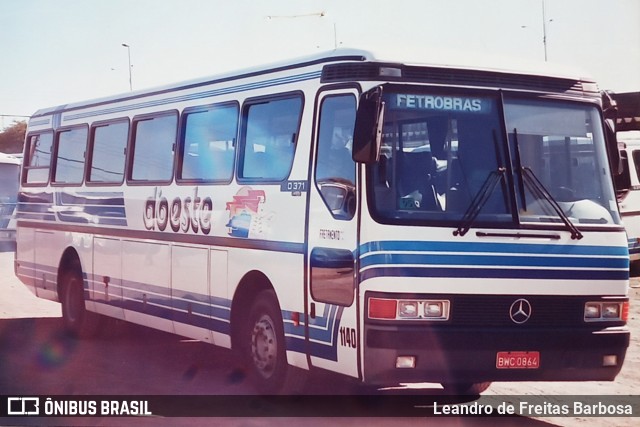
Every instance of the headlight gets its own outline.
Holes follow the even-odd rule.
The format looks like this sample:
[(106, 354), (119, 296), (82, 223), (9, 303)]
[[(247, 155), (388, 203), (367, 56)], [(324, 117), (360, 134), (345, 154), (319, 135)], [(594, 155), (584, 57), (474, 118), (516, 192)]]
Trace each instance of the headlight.
[(439, 318), (443, 317), (444, 309), (444, 301), (427, 301), (424, 305), (424, 316), (428, 318)]
[(628, 317), (629, 305), (629, 301), (618, 301), (614, 302), (604, 301), (597, 301), (593, 302), (589, 302), (585, 303), (584, 314), (584, 322), (609, 321), (622, 321), (626, 322)]
[(599, 319), (601, 316), (601, 307), (600, 303), (586, 303), (585, 308), (585, 312), (584, 314), (585, 320), (590, 319)]
[(612, 304), (610, 303), (604, 303), (603, 306), (602, 313), (602, 317), (606, 319), (620, 319), (621, 304), (617, 303)]
[(418, 317), (418, 301), (399, 301), (398, 310), (398, 316), (402, 318), (414, 318)]

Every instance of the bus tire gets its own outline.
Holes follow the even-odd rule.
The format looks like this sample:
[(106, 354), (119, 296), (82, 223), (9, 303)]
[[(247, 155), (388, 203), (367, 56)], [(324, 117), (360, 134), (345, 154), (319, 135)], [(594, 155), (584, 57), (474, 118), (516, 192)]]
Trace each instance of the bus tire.
[(445, 393), (452, 395), (478, 395), (483, 392), (487, 390), (490, 386), (492, 382), (483, 382), (479, 383), (443, 383), (442, 385)]
[(302, 390), (306, 382), (306, 371), (290, 366), (287, 361), (283, 322), (274, 290), (265, 290), (258, 294), (251, 308), (244, 340), (248, 341), (247, 345), (243, 346), (245, 350), (245, 357), (248, 374), (258, 391), (264, 394), (292, 394)]
[(102, 316), (92, 312), (87, 311), (85, 307), (84, 290), (82, 274), (78, 265), (68, 269), (62, 274), (61, 281), (61, 299), (63, 324), (67, 333), (73, 337), (82, 339), (95, 337), (100, 332), (102, 321)]

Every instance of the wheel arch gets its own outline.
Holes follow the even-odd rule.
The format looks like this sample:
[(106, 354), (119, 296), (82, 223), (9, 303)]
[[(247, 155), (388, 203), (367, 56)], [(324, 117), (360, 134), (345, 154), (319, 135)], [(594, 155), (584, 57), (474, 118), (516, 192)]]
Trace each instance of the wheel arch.
[(62, 279), (67, 271), (75, 268), (79, 269), (84, 281), (84, 270), (83, 270), (79, 255), (75, 248), (71, 247), (67, 247), (63, 253), (60, 259), (57, 275), (57, 288), (58, 298), (59, 300), (62, 290), (61, 288), (62, 284)]
[[(262, 271), (252, 270), (244, 275), (237, 287), (232, 300), (230, 320), (231, 340), (232, 349), (239, 350), (239, 341), (240, 333), (248, 320), (249, 311), (259, 293), (266, 290), (275, 290), (271, 281)], [(278, 310), (280, 310), (280, 306), (278, 301)]]

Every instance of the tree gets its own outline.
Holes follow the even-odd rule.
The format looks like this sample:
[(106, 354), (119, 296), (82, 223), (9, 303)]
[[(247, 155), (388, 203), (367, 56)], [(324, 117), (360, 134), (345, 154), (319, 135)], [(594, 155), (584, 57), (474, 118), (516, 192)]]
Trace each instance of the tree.
[(0, 152), (9, 153), (22, 153), (27, 125), (26, 121), (14, 121), (12, 125), (9, 126), (0, 132)]

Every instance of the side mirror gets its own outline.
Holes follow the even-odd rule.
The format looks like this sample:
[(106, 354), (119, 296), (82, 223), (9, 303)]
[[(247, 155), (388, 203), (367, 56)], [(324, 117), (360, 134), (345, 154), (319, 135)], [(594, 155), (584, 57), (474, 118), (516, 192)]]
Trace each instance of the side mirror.
[(375, 163), (379, 159), (384, 111), (384, 102), (382, 99), (382, 87), (378, 87), (361, 95), (355, 123), (354, 131), (352, 156), (355, 162), (364, 163)]

